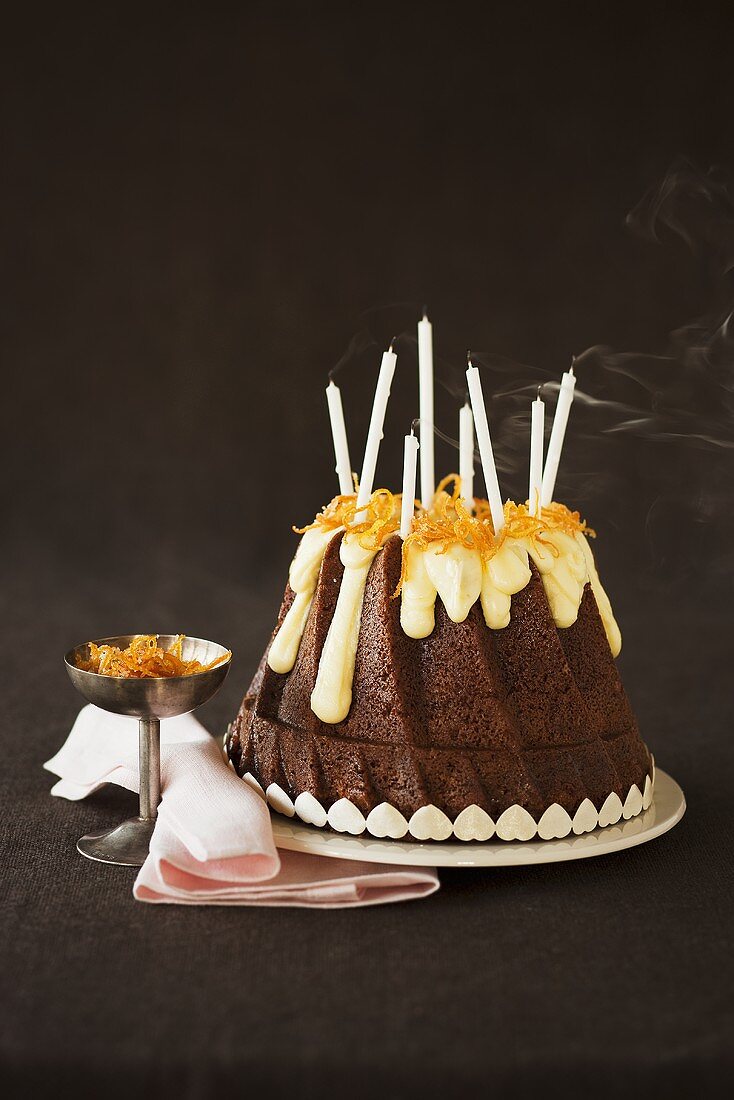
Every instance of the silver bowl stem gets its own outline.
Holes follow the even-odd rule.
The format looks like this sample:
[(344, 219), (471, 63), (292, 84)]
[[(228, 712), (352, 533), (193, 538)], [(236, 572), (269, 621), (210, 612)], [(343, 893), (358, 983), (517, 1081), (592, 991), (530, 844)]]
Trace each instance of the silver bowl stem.
[(142, 866), (148, 854), (150, 842), (157, 818), (161, 785), (160, 762), (160, 721), (155, 718), (140, 718), (139, 723), (139, 765), (140, 775), (139, 816), (103, 832), (82, 836), (77, 843), (77, 850), (89, 859), (112, 864), (128, 866)]
[(140, 818), (144, 821), (155, 821), (160, 801), (161, 780), (160, 769), (160, 721), (156, 718), (141, 718), (139, 722), (139, 756), (140, 778)]

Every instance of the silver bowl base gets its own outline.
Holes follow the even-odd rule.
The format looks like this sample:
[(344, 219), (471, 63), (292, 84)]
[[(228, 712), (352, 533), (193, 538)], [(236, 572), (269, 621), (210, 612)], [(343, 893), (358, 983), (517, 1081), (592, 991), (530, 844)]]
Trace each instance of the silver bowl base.
[(155, 826), (155, 820), (146, 820), (136, 817), (103, 832), (84, 836), (77, 841), (77, 849), (84, 856), (89, 859), (110, 864), (139, 867), (144, 863), (149, 851), (150, 840)]

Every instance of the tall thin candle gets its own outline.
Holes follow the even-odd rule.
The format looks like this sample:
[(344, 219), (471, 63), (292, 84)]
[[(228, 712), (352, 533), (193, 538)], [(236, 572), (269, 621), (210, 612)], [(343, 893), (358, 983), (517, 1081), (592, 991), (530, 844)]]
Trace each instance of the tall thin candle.
[(331, 379), (326, 391), (332, 434), (340, 494), (348, 495), (354, 492), (350, 459), (340, 389)]
[(573, 399), (576, 379), (572, 364), (570, 370), (563, 374), (545, 462), (542, 481), (541, 498), (542, 506), (547, 506), (552, 502), (555, 485), (570, 409)]
[(476, 430), (478, 444), (493, 525), (496, 534), (504, 527), (504, 513), (497, 475), (479, 371), (468, 358), (469, 365), (466, 374)]
[(432, 326), (425, 313), (418, 323), (419, 402), (420, 434), (421, 502), (426, 509), (430, 508), (435, 491), (434, 440), (434, 383)]
[(375, 393), (360, 479), (357, 501), (357, 508), (362, 510), (368, 502), (372, 493), (379, 448), (382, 437), (387, 404), (390, 394), (390, 388), (395, 369), (397, 357), (391, 344), (389, 348), (383, 355)]
[(404, 541), (411, 532), (414, 513), (417, 456), (419, 448), (419, 443), (412, 430), (410, 434), (405, 436), (401, 515), (400, 536)]
[(474, 466), (474, 423), (470, 405), (467, 401), (461, 409), (459, 415), (459, 456), (460, 496), (471, 508), (474, 495), (473, 488)]
[(529, 486), (528, 507), (531, 515), (539, 517), (541, 513), (541, 494), (543, 463), (545, 405), (540, 396), (541, 387), (538, 387), (538, 392), (536, 400), (532, 402), (530, 452)]

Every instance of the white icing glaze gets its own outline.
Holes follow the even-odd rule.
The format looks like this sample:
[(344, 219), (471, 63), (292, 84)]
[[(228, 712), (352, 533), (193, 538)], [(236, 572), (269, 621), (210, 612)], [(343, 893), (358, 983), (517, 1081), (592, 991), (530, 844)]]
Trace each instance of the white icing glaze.
[(508, 539), (484, 566), (481, 593), (481, 602), (486, 624), (493, 629), (503, 629), (509, 624), (510, 618), (511, 596), (520, 591), (528, 584), (531, 577), (527, 551), (513, 540)]
[(518, 805), (513, 805), (505, 810), (498, 819), (496, 825), (496, 833), (499, 838), (506, 841), (519, 840), (525, 841), (531, 839), (536, 835), (537, 829), (536, 822), (527, 810)]
[(573, 819), (573, 832), (577, 835), (592, 831), (598, 826), (598, 813), (593, 803), (586, 797), (581, 803)]
[(407, 546), (407, 559), (406, 574), (401, 591), (401, 627), (407, 636), (416, 639), (425, 638), (432, 633), (435, 623), (435, 603), (437, 592), (427, 573), (424, 552), (413, 544)]
[(455, 623), (462, 623), (479, 597), (482, 586), (482, 561), (478, 551), (469, 549), (458, 543), (446, 546), (439, 543), (433, 543), (428, 546), (424, 552), (425, 569), (429, 579), (442, 601), (449, 617)]
[[(479, 551), (457, 543), (430, 543), (425, 549), (415, 544), (408, 545), (405, 576), (401, 592), (400, 624), (407, 636), (417, 639), (429, 637), (435, 626), (435, 600), (440, 597), (452, 622), (463, 622), (479, 598), (487, 627), (497, 630), (507, 627), (510, 619), (511, 596), (525, 588), (531, 577), (529, 558), (534, 562), (540, 574), (555, 624), (564, 629), (575, 623), (586, 583), (590, 581), (613, 656), (621, 650), (621, 636), (595, 567), (592, 553), (584, 534), (547, 530), (537, 540), (506, 538), (495, 555), (485, 562)], [(353, 673), (365, 586), (371, 564), (378, 551), (365, 549), (354, 535), (345, 534), (339, 551), (344, 571), (334, 614), (320, 660), (316, 682), (311, 697), (312, 710), (323, 721), (332, 725), (345, 719), (351, 706)], [(296, 596), (267, 654), (269, 667), (280, 674), (292, 670), (304, 632), (324, 554), (336, 530), (317, 526), (305, 532), (290, 568), (289, 583)]]
[(266, 795), (261, 785), (252, 773), (246, 772), (242, 779), (265, 800)]
[(653, 785), (650, 776), (648, 775), (645, 780), (642, 805), (645, 810), (649, 808), (652, 803), (653, 795)]
[(627, 820), (638, 815), (643, 810), (643, 797), (637, 785), (633, 784), (628, 792), (623, 809), (623, 818)]
[(269, 785), (265, 793), (268, 802), (274, 809), (288, 817), (292, 817), (296, 814), (294, 804), (286, 792), (277, 784), (274, 783)]
[(544, 811), (538, 823), (538, 834), (542, 840), (547, 840), (566, 837), (572, 830), (572, 819), (566, 810), (558, 804), (554, 803)]
[(485, 562), (478, 551), (458, 543), (450, 544), (433, 543), (425, 548), (410, 544), (407, 551), (406, 575), (401, 592), (401, 625), (407, 636), (415, 638), (426, 638), (434, 628), (434, 609), (436, 597), (440, 597), (450, 618), (456, 622), (464, 621), (476, 599), (480, 598), (486, 624), (492, 629), (502, 629), (509, 624), (511, 597), (528, 585), (531, 575), (528, 559), (532, 559), (540, 573), (553, 618), (558, 628), (568, 628), (576, 621), (586, 583), (591, 582), (610, 647), (615, 657), (621, 647), (621, 637), (607, 597), (596, 572), (590, 547), (581, 532), (572, 535), (562, 531), (545, 531), (541, 540), (506, 538), (498, 552)]
[(381, 839), (387, 837), (394, 839), (400, 839), (405, 836), (408, 831), (408, 823), (404, 816), (391, 804), (383, 802), (374, 808), (367, 817), (366, 826), (368, 831), (374, 836)]
[[(364, 815), (350, 800), (343, 798), (334, 803), (327, 813), (310, 791), (299, 794), (294, 804), (276, 783), (268, 787), (268, 801), (275, 810), (292, 818), (295, 812), (304, 823), (322, 827), (328, 822), (336, 831), (359, 835), (366, 831), (376, 838), (402, 839), (408, 831), (417, 840), (445, 841), (452, 835), (462, 841), (486, 841), (495, 835), (502, 841), (528, 841), (537, 835), (542, 841), (564, 838), (572, 831), (577, 835), (589, 832), (599, 826), (608, 828), (611, 836), (615, 831), (615, 825), (623, 816), (627, 820), (636, 817), (651, 804), (654, 786), (649, 775), (644, 785), (648, 803), (635, 784), (631, 787), (624, 805), (614, 791), (606, 798), (599, 813), (588, 798), (583, 800), (572, 820), (564, 808), (554, 803), (544, 811), (537, 824), (531, 814), (519, 805), (510, 806), (498, 818), (496, 825), (488, 814), (475, 804), (466, 807), (452, 824), (446, 814), (434, 805), (423, 806), (412, 815), (410, 822), (391, 804), (384, 802), (375, 807), (365, 820)], [(249, 772), (243, 778), (263, 795), (261, 786)]]
[(609, 642), (612, 655), (616, 658), (620, 653), (622, 644), (621, 633), (614, 617), (610, 602), (598, 576), (592, 552), (587, 540), (583, 534), (577, 532), (575, 540), (580, 544), (584, 554), (589, 577), (600, 615)]
[(464, 809), (457, 817), (454, 823), (454, 834), (458, 839), (466, 842), (471, 841), (484, 841), (490, 839), (495, 834), (495, 825), (491, 817), (479, 806), (472, 804)]
[(522, 540), (524, 545), (542, 577), (546, 595), (554, 621), (559, 628), (568, 628), (576, 621), (588, 573), (583, 553), (575, 538), (560, 531), (543, 532), (542, 539), (546, 546), (536, 540)]
[(326, 811), (316, 798), (309, 792), (303, 792), (297, 796), (294, 805), (295, 811), (299, 818), (306, 823), (321, 827), (325, 826), (327, 822), (327, 815)]
[(599, 812), (599, 826), (604, 827), (617, 823), (622, 816), (623, 806), (620, 798), (615, 792), (611, 792), (607, 797), (602, 806)]
[(476, 600), (480, 597), (486, 624), (493, 629), (501, 629), (509, 624), (511, 596), (525, 587), (531, 576), (525, 549), (514, 540), (508, 539), (488, 562), (483, 562), (479, 551), (456, 543), (446, 549), (439, 543), (429, 545), (425, 550), (413, 545), (409, 546), (405, 580), (401, 592), (401, 626), (408, 637), (421, 638), (429, 636), (434, 627), (434, 608), (436, 597), (440, 597), (450, 618), (455, 622), (463, 622)]
[(417, 810), (412, 816), (409, 823), (409, 831), (414, 838), (421, 841), (430, 840), (443, 841), (452, 835), (453, 826), (449, 818), (440, 809), (433, 805), (427, 805)]
[(320, 569), (328, 545), (336, 531), (318, 525), (304, 533), (291, 565), (289, 573), (289, 584), (296, 596), (272, 643), (268, 655), (268, 665), (273, 671), (283, 674), (291, 671), (295, 662), (313, 598)]
[(328, 823), (336, 831), (349, 833), (353, 835), (358, 835), (365, 831), (366, 823), (364, 816), (361, 812), (350, 800), (343, 798), (333, 804), (328, 812)]
[(345, 720), (351, 705), (354, 667), (366, 580), (376, 551), (365, 549), (354, 537), (346, 534), (339, 549), (344, 571), (334, 614), (321, 655), (316, 682), (311, 697), (311, 709), (323, 722), (333, 724)]

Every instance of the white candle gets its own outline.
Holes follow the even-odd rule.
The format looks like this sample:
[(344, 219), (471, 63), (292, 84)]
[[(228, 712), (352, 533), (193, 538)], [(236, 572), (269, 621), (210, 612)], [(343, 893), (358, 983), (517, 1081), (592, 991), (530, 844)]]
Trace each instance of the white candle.
[(434, 386), (432, 325), (425, 314), (418, 324), (419, 402), (420, 438), (421, 501), (425, 509), (429, 509), (435, 492), (434, 448)]
[(411, 532), (414, 513), (417, 455), (419, 448), (418, 440), (412, 432), (405, 436), (401, 515), (400, 536), (404, 541)]
[(547, 506), (552, 502), (555, 485), (570, 409), (573, 399), (576, 379), (571, 365), (571, 369), (563, 374), (559, 392), (557, 405), (551, 432), (542, 480), (541, 500), (542, 506)]
[(504, 525), (504, 513), (497, 475), (479, 371), (469, 360), (469, 365), (466, 373), (481, 460), (492, 520), (495, 533), (499, 533)]
[(530, 453), (529, 487), (528, 506), (530, 514), (537, 517), (541, 515), (541, 495), (543, 464), (545, 406), (540, 396), (540, 386), (536, 400), (532, 402)]
[(340, 495), (348, 495), (353, 493), (354, 489), (340, 389), (331, 379), (326, 391), (336, 463), (335, 469), (338, 476)]
[(385, 414), (397, 357), (391, 346), (383, 355), (375, 393), (362, 467), (357, 500), (357, 508), (362, 510), (371, 497), (380, 443), (382, 439)]
[(472, 412), (468, 401), (461, 409), (459, 415), (459, 456), (460, 496), (471, 508), (474, 494), (473, 489), (474, 463), (474, 428)]

